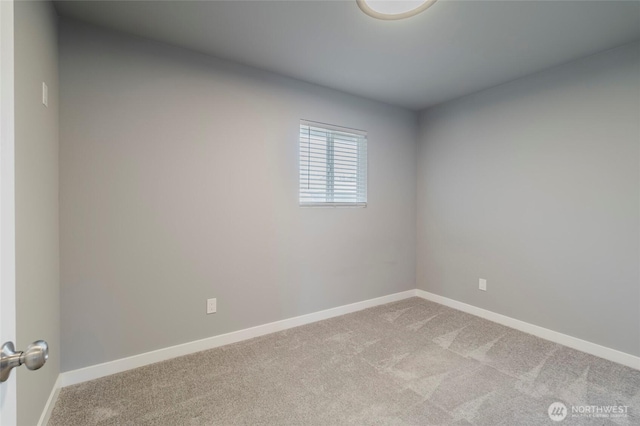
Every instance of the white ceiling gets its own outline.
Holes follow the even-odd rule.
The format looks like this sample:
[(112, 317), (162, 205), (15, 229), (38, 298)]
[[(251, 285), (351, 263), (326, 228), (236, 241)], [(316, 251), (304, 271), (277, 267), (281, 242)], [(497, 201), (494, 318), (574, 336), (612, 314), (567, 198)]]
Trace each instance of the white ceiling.
[(565, 62), (640, 39), (640, 1), (521, 1), (440, 0), (424, 13), (402, 21), (380, 21), (363, 14), (354, 0), (328, 1), (261, 1), (55, 1), (59, 15), (146, 37), (369, 98), (417, 110), (514, 79)]

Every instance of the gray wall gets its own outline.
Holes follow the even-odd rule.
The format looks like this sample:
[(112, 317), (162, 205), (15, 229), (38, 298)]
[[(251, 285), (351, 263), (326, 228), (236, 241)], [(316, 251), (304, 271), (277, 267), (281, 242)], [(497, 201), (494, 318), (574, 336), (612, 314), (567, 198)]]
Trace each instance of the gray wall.
[[(61, 217), (63, 366), (65, 371), (337, 306), (415, 288), (415, 215), (417, 118), (414, 113), (137, 38), (63, 21), (60, 34), (61, 113)], [(369, 206), (362, 209), (298, 208), (297, 137), (300, 118), (367, 130), (369, 134)], [(218, 314), (205, 316), (205, 301), (209, 297), (218, 297)]]
[[(16, 286), (17, 348), (24, 350), (33, 340), (44, 339), (50, 344), (50, 356), (46, 366), (34, 373), (23, 368), (17, 370), (18, 425), (36, 425), (60, 371), (60, 320), (59, 241), (58, 164), (58, 75), (57, 18), (51, 2), (17, 1), (15, 6), (15, 139), (16, 249)], [(49, 88), (49, 107), (42, 105), (42, 82), (46, 82)]]
[[(418, 155), (417, 284), (422, 289), (635, 355), (640, 355), (640, 279), (639, 275), (640, 195), (640, 78), (639, 43), (612, 50), (430, 109), (421, 115)], [(478, 278), (488, 279), (488, 292), (478, 291)]]

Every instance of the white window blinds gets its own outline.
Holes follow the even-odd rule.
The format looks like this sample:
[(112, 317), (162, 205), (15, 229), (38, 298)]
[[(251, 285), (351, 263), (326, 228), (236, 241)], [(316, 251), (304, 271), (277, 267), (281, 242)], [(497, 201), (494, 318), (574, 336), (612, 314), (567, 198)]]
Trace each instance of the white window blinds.
[(302, 120), (300, 124), (299, 145), (300, 160), (299, 165), (299, 202), (301, 206), (366, 206), (367, 200), (367, 136), (366, 132)]

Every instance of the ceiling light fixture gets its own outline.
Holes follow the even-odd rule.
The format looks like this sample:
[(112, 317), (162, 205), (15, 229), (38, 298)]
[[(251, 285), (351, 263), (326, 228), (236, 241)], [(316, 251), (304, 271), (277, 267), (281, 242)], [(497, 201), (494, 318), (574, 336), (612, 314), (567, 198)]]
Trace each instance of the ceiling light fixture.
[(415, 15), (425, 10), (435, 3), (437, 0), (356, 0), (357, 4), (363, 12), (375, 18), (385, 20), (397, 20), (407, 18)]

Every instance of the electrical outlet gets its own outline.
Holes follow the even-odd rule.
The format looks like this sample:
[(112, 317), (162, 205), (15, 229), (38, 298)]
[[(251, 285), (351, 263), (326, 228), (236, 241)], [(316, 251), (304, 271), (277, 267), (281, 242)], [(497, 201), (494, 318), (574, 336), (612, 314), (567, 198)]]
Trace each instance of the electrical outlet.
[(48, 107), (48, 87), (46, 83), (44, 81), (42, 84), (42, 102), (45, 107)]
[(216, 313), (217, 309), (217, 299), (215, 298), (210, 298), (212, 299), (207, 299), (207, 314), (211, 314)]
[(487, 280), (485, 279), (479, 279), (479, 290), (486, 291), (487, 291)]

